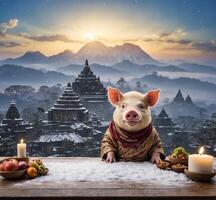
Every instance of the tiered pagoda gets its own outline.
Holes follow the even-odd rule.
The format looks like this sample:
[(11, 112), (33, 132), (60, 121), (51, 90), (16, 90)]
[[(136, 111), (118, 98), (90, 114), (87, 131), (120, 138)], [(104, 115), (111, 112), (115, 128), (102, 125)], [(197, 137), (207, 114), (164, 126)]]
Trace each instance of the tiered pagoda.
[(88, 60), (86, 60), (84, 68), (72, 84), (72, 86), (75, 92), (80, 95), (80, 96), (86, 100), (90, 101), (93, 100), (106, 100), (106, 90), (101, 82), (99, 77), (96, 77), (91, 70), (91, 69), (88, 63)]
[(173, 100), (173, 102), (180, 103), (184, 103), (184, 98), (180, 89), (179, 89), (177, 94)]
[(113, 110), (112, 109), (108, 101), (106, 88), (105, 88), (101, 82), (99, 77), (96, 77), (92, 71), (88, 63), (88, 60), (86, 60), (84, 68), (72, 84), (73, 89), (83, 100), (85, 107), (92, 113), (96, 113), (100, 118), (107, 119), (107, 120), (111, 118)]
[(193, 104), (193, 102), (189, 94), (188, 95), (185, 100), (185, 102), (189, 104)]
[(60, 124), (71, 124), (77, 122), (87, 122), (89, 119), (89, 114), (88, 110), (84, 107), (82, 102), (80, 98), (74, 91), (70, 82), (68, 84), (65, 90), (62, 95), (63, 96), (60, 96), (56, 103), (48, 112), (48, 122)]
[(32, 129), (28, 123), (24, 122), (20, 115), (19, 111), (18, 110), (14, 101), (11, 101), (10, 105), (5, 116), (5, 117), (2, 122), (1, 127), (3, 127), (12, 133), (14, 136), (19, 137), (19, 134), (23, 135), (24, 134), (28, 131)]
[[(163, 108), (157, 117), (155, 118), (154, 125), (156, 129), (160, 135), (165, 151), (169, 154), (175, 146), (186, 146), (188, 143), (188, 133), (173, 121), (172, 118), (171, 119), (164, 108)], [(182, 139), (183, 137), (183, 141)]]
[(9, 153), (15, 153), (17, 141), (18, 142), (22, 139), (29, 141), (32, 139), (33, 135), (32, 136), (33, 131), (33, 127), (29, 124), (25, 122), (24, 121), (21, 117), (19, 112), (14, 101), (11, 101), (10, 105), (6, 113), (5, 117), (0, 125), (0, 153), (5, 153), (6, 156)]
[(159, 114), (156, 118), (154, 122), (155, 126), (160, 127), (160, 128), (163, 127), (173, 127), (175, 125), (173, 121), (168, 115), (164, 108), (163, 108)]

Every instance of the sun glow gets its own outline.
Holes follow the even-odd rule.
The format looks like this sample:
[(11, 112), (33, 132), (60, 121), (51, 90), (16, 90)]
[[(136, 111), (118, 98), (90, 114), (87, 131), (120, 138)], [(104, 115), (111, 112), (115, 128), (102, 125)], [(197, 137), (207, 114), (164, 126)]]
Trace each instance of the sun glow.
[(95, 33), (91, 32), (87, 32), (86, 34), (85, 32), (84, 39), (87, 40), (92, 41), (96, 39), (96, 37)]

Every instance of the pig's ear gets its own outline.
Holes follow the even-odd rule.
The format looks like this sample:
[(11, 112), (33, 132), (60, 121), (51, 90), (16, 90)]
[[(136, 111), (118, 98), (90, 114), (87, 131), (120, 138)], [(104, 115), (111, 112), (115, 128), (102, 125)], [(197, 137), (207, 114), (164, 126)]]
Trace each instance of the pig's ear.
[(116, 89), (117, 88), (108, 87), (108, 96), (110, 103), (114, 106), (118, 105), (121, 100), (123, 97), (123, 95), (120, 90)]
[(159, 98), (160, 94), (160, 90), (158, 89), (156, 90), (152, 90), (148, 92), (144, 95), (144, 98), (148, 105), (152, 107), (153, 106), (156, 104)]

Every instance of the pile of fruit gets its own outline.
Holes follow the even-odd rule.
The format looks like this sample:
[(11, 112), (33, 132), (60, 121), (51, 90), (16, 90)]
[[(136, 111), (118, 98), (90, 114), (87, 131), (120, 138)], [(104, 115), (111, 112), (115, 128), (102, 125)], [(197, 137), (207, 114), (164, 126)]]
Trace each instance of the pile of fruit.
[(177, 163), (179, 164), (172, 165), (172, 167), (177, 168), (186, 168), (188, 167), (184, 165)]
[(3, 163), (0, 163), (0, 171), (16, 171), (25, 169), (29, 166), (28, 165), (25, 161), (20, 161), (20, 162), (14, 158), (12, 158), (12, 159), (4, 161)]
[(162, 161), (158, 164), (157, 165), (158, 168), (165, 170), (170, 170), (171, 169), (170, 166), (171, 168), (171, 163), (170, 162), (165, 160), (166, 161)]
[(185, 171), (183, 170), (187, 168), (188, 161), (188, 157), (189, 153), (182, 147), (178, 147), (174, 149), (172, 153), (169, 157), (168, 160), (161, 161), (157, 166), (159, 168), (165, 170), (172, 170), (179, 173)]
[(37, 177), (38, 176), (46, 175), (48, 172), (48, 168), (45, 167), (43, 163), (40, 159), (34, 160), (28, 163), (29, 162), (23, 161), (19, 161), (19, 160), (15, 158), (11, 158), (11, 159), (6, 160), (1, 163), (0, 164), (0, 171), (10, 172), (22, 170), (26, 170), (26, 177), (33, 178)]
[(176, 158), (183, 159), (188, 158), (189, 153), (187, 152), (186, 151), (183, 147), (178, 147), (174, 149), (172, 154), (170, 155), (172, 158)]
[(33, 178), (39, 176), (46, 175), (48, 172), (48, 168), (45, 167), (42, 161), (43, 160), (38, 159), (37, 160), (33, 160), (33, 161), (29, 163), (29, 168), (27, 170), (27, 175), (31, 178)]

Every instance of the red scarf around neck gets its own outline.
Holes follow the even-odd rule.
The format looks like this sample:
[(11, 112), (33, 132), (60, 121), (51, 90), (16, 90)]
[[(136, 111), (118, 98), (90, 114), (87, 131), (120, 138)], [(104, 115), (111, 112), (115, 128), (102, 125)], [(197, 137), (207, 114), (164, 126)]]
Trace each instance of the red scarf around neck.
[(153, 128), (151, 123), (145, 128), (137, 132), (129, 132), (117, 126), (114, 122), (115, 121), (111, 121), (110, 125), (109, 126), (109, 130), (114, 140), (120, 143), (125, 148), (136, 148), (141, 144), (148, 138), (151, 133)]

